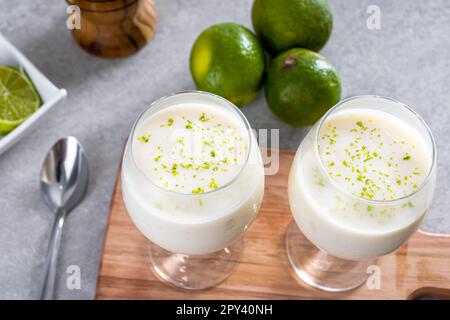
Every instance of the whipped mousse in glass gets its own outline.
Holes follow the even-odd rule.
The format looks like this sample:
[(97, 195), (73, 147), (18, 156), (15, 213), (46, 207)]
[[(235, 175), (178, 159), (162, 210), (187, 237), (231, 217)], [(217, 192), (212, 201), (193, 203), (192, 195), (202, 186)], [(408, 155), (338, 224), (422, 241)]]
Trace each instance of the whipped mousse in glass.
[(225, 279), (238, 263), (242, 247), (242, 236), (258, 213), (264, 193), (264, 170), (257, 142), (248, 122), (240, 110), (228, 101), (213, 94), (195, 91), (188, 91), (175, 94), (156, 101), (138, 118), (129, 137), (124, 156), (122, 168), (122, 190), (125, 204), (130, 216), (137, 227), (150, 241), (149, 254), (153, 270), (159, 277), (173, 285), (189, 289), (200, 289), (213, 286)]
[(436, 168), (436, 150), (434, 140), (428, 126), (415, 112), (405, 105), (391, 99), (374, 96), (359, 96), (343, 101), (328, 111), (312, 128), (299, 147), (290, 171), (288, 189), (290, 206), (295, 222), (290, 224), (286, 238), (286, 246), (289, 260), (296, 274), (309, 285), (325, 290), (338, 292), (352, 289), (364, 283), (368, 277), (367, 268), (374, 263), (374, 259), (394, 251), (407, 241), (418, 228), (430, 206), (435, 186)]

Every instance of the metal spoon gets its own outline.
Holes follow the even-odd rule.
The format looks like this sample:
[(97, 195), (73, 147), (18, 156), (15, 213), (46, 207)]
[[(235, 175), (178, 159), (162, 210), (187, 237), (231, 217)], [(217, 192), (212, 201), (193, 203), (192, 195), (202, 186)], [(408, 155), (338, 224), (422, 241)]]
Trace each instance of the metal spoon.
[(41, 290), (40, 299), (47, 300), (54, 299), (56, 267), (63, 226), (65, 219), (70, 211), (80, 202), (84, 195), (87, 188), (89, 175), (87, 159), (84, 151), (81, 145), (75, 137), (67, 137), (57, 141), (49, 151), (43, 164), (40, 177), (40, 186), (43, 199), (55, 215), (55, 218), (49, 243), (45, 263), (45, 275), (43, 284)]

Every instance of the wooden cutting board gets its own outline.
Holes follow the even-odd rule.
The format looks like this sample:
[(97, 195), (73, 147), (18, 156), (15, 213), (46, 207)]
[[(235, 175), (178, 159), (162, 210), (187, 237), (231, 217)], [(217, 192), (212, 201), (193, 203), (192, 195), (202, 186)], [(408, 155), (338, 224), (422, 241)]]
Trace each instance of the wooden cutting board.
[(291, 269), (285, 251), (285, 231), (292, 218), (288, 205), (287, 192), (287, 179), (290, 166), (294, 155), (293, 151), (280, 151), (280, 169), (277, 175), (266, 177), (266, 186), (262, 209), (244, 238), (245, 247), (240, 264), (232, 275), (216, 287), (198, 291), (190, 291), (179, 289), (159, 281), (153, 274), (149, 266), (147, 256), (147, 240), (135, 227), (129, 217), (123, 202), (120, 188), (119, 173), (111, 206), (109, 222), (99, 274), (96, 298), (101, 299), (322, 299), (409, 299), (427, 296), (450, 298), (450, 235), (431, 234), (419, 231), (404, 245), (397, 251), (376, 261), (381, 271), (381, 288), (370, 290), (364, 285), (357, 289), (344, 293), (327, 293), (310, 287), (297, 278)]

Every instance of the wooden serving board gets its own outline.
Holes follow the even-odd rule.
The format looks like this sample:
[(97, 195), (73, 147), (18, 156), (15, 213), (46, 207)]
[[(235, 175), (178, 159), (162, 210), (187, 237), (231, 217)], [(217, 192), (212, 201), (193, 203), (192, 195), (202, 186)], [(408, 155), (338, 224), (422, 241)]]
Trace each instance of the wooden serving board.
[(377, 263), (381, 271), (381, 288), (370, 290), (364, 285), (357, 289), (344, 293), (327, 293), (310, 287), (297, 278), (291, 269), (285, 251), (285, 231), (292, 218), (288, 205), (287, 192), (287, 181), (289, 169), (294, 155), (293, 151), (280, 151), (280, 169), (277, 175), (266, 177), (266, 187), (262, 209), (244, 238), (245, 247), (240, 264), (232, 275), (216, 287), (198, 291), (189, 291), (173, 287), (158, 280), (150, 269), (147, 256), (147, 240), (135, 227), (129, 217), (123, 202), (118, 177), (110, 211), (110, 216), (99, 274), (96, 298), (101, 299), (331, 299), (409, 299), (427, 296), (450, 298), (450, 235), (431, 234), (419, 231), (404, 245), (396, 252), (378, 259)]

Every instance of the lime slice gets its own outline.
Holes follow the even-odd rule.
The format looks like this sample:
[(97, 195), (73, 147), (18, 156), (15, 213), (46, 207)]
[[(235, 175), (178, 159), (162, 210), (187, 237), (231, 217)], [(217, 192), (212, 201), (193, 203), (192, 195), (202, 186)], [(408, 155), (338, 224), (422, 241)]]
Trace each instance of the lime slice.
[(41, 100), (34, 86), (25, 73), (15, 67), (7, 66), (0, 66), (0, 135), (4, 135), (10, 132), (24, 121), (39, 108), (41, 104)]

